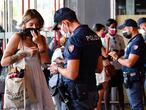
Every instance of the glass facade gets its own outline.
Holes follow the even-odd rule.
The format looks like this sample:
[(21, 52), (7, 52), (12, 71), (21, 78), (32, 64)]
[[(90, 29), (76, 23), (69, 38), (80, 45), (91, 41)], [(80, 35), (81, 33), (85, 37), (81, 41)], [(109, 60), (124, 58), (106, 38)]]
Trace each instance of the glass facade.
[(19, 25), (21, 21), (23, 13), (29, 8), (34, 8), (38, 10), (41, 14), (43, 17), (45, 21), (45, 23), (44, 27), (47, 28), (51, 27), (53, 24), (53, 17), (55, 10), (59, 9), (59, 8), (63, 7), (63, 0), (0, 0), (0, 24), (6, 31), (7, 32), (14, 32), (18, 30), (14, 28), (18, 28)]
[[(21, 23), (22, 17), (26, 10), (30, 8), (31, 9), (37, 9), (40, 13), (44, 19), (45, 22), (44, 27), (41, 32), (42, 34), (48, 38), (53, 37), (54, 37), (54, 32), (51, 31), (51, 27), (52, 27), (54, 23), (53, 19), (55, 11), (56, 10), (64, 6), (64, 0), (0, 0), (0, 43), (0, 47), (5, 48), (7, 43), (8, 39), (12, 36), (13, 32), (19, 31), (20, 28), (19, 25)], [(4, 30), (5, 32), (5, 33), (2, 31), (1, 30)], [(1, 39), (4, 39), (3, 42)]]
[(127, 15), (131, 14), (138, 15), (145, 15), (146, 13), (146, 0), (116, 0), (116, 14), (119, 15)]
[(139, 19), (141, 17), (146, 17), (146, 0), (117, 0), (115, 1), (116, 3), (116, 18), (120, 24), (122, 22), (126, 19), (129, 18), (131, 18), (137, 21), (137, 19)]

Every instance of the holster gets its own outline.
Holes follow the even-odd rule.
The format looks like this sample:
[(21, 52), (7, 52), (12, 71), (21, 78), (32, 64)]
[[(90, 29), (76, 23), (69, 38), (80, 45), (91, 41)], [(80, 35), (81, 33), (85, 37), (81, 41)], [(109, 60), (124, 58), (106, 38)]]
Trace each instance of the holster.
[(132, 82), (130, 80), (129, 74), (125, 74), (127, 73), (123, 74), (124, 78), (124, 85), (126, 89), (131, 88), (132, 88)]
[(70, 97), (69, 99), (69, 95), (66, 88), (63, 84), (64, 83), (58, 85), (60, 86), (57, 87), (60, 100), (64, 102), (65, 104), (69, 103)]

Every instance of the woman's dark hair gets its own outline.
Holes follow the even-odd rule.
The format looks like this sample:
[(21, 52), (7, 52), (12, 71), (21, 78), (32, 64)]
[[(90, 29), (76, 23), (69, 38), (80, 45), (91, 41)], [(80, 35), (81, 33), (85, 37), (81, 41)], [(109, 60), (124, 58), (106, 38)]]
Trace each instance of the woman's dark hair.
[(44, 20), (38, 11), (34, 9), (28, 9), (23, 16), (22, 21), (20, 25), (22, 28), (26, 28), (24, 27), (25, 23), (26, 23), (30, 20), (34, 18), (38, 19), (40, 26), (40, 28), (42, 28), (44, 24)]
[(98, 32), (102, 29), (106, 27), (105, 26), (101, 24), (94, 24), (92, 28), (94, 32)]
[(106, 25), (107, 26), (109, 27), (111, 24), (115, 24), (117, 27), (117, 21), (115, 19), (111, 19), (111, 18), (107, 20)]

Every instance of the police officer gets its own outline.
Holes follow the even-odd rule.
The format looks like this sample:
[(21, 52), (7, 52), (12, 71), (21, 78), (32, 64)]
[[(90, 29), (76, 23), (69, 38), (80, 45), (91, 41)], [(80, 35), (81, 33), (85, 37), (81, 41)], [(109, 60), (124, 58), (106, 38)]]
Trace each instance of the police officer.
[(140, 29), (139, 30), (139, 31), (143, 36), (146, 43), (146, 17), (142, 17), (140, 18), (139, 18), (137, 22)]
[[(139, 18), (137, 22), (140, 29), (139, 28), (139, 33), (141, 33), (145, 41), (146, 44), (146, 17), (142, 17), (140, 18)], [(143, 87), (144, 91), (143, 89), (144, 93), (144, 103), (146, 106), (146, 96), (145, 92), (146, 86), (146, 59), (144, 64), (145, 70), (145, 75), (144, 79), (145, 77), (144, 82), (144, 89)]]
[(67, 91), (69, 94), (69, 109), (72, 110), (94, 110), (97, 104), (98, 97), (98, 93), (96, 89), (96, 83), (95, 72), (101, 73), (103, 67), (102, 65), (102, 61), (101, 50), (102, 44), (99, 37), (86, 25), (81, 25), (77, 19), (76, 15), (74, 11), (68, 8), (62, 8), (57, 11), (56, 12), (54, 16), (54, 22), (56, 23), (53, 28), (54, 29), (60, 29), (62, 33), (70, 34), (71, 36), (69, 37), (65, 47), (64, 53), (65, 63), (64, 68), (58, 66), (54, 64), (53, 65), (52, 64), (50, 69), (51, 73), (54, 73), (59, 72), (63, 77), (64, 85), (67, 89)]
[(113, 59), (117, 61), (121, 64), (123, 65), (123, 69), (124, 81), (125, 86), (127, 89), (128, 96), (131, 107), (132, 110), (144, 110), (142, 98), (142, 88), (141, 76), (143, 72), (143, 60), (145, 53), (146, 49), (143, 37), (142, 37), (140, 33), (139, 35), (137, 23), (132, 19), (126, 19), (123, 25), (119, 26), (119, 28), (124, 30), (123, 35), (125, 37), (128, 39), (130, 39), (128, 43), (127, 47), (125, 51), (124, 58), (119, 58), (116, 52), (110, 52), (109, 55), (111, 55)]

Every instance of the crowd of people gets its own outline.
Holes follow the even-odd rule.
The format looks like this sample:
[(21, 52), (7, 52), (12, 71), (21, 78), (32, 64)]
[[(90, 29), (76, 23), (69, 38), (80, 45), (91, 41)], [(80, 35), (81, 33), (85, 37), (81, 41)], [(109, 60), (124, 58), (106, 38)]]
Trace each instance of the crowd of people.
[[(125, 110), (124, 101), (123, 84), (126, 89), (129, 102), (132, 110), (144, 110), (144, 102), (143, 98), (144, 94), (144, 79), (146, 63), (146, 47), (145, 43), (146, 35), (146, 17), (139, 18), (137, 22), (132, 19), (126, 19), (123, 24), (119, 26), (116, 20), (111, 18), (106, 21), (106, 26), (99, 23), (95, 23), (92, 29), (85, 25), (81, 24), (78, 20), (75, 12), (69, 8), (64, 7), (60, 9), (55, 12), (54, 19), (54, 25), (52, 30), (59, 31), (63, 37), (60, 39), (61, 47), (57, 48), (53, 53), (52, 57), (49, 56), (48, 51), (48, 45), (44, 36), (39, 33), (44, 24), (44, 20), (38, 11), (34, 9), (28, 9), (24, 15), (20, 26), (23, 31), (19, 32), (15, 32), (9, 41), (2, 57), (1, 62), (1, 66), (9, 66), (21, 61), (25, 59), (25, 64), (26, 66), (24, 75), (29, 79), (31, 85), (36, 96), (37, 102), (30, 104), (26, 106), (26, 110), (101, 110), (102, 106), (101, 106), (103, 98), (104, 100), (104, 110), (110, 110), (111, 106), (110, 102), (111, 98), (111, 91), (112, 87), (116, 87), (118, 92), (119, 106), (118, 110)], [(102, 74), (103, 79), (97, 86), (96, 74)], [(124, 42), (124, 41), (124, 36), (128, 41), (127, 47)], [(122, 30), (122, 35), (118, 35), (118, 30)], [(11, 108), (12, 110), (19, 109), (24, 109), (22, 108)], [(47, 69), (51, 71), (42, 71)]]

